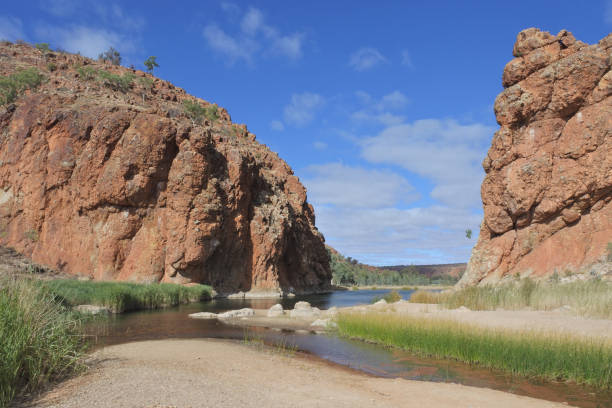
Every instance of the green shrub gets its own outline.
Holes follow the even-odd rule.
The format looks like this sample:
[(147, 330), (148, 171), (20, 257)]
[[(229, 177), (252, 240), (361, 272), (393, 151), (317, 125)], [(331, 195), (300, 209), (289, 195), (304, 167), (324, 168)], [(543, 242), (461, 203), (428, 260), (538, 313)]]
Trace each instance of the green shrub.
[(377, 296), (373, 298), (371, 303), (375, 303), (381, 300), (385, 300), (388, 303), (394, 303), (399, 301), (402, 300), (402, 297), (397, 290), (392, 290), (386, 294), (382, 296)]
[(138, 80), (141, 86), (147, 90), (150, 90), (152, 87), (154, 83), (154, 81), (152, 78), (144, 77), (139, 77)]
[(43, 289), (37, 280), (25, 280), (5, 279), (0, 282), (0, 407), (7, 406), (16, 395), (35, 391), (49, 382), (69, 374), (82, 367), (80, 360), (84, 345), (80, 330), (80, 321), (59, 304), (51, 294)]
[(205, 118), (212, 122), (216, 121), (218, 118), (218, 109), (217, 105), (212, 104), (205, 107), (201, 106), (198, 102), (196, 102), (189, 100), (185, 100), (183, 103), (184, 110), (187, 116), (192, 119), (196, 123), (201, 124), (204, 118)]
[(126, 73), (121, 76), (109, 72), (101, 69), (98, 73), (98, 80), (105, 86), (114, 90), (119, 91), (124, 93), (129, 91), (131, 87), (135, 77), (134, 73)]
[(44, 80), (44, 76), (35, 68), (31, 68), (18, 71), (12, 75), (0, 77), (0, 106), (14, 102), (25, 90), (37, 88)]
[(47, 64), (47, 69), (51, 72), (55, 71), (57, 69), (57, 65), (54, 63), (51, 62)]
[(44, 53), (48, 52), (50, 51), (49, 44), (47, 43), (37, 43), (35, 46), (37, 49)]
[(75, 68), (80, 79), (88, 81), (94, 80), (98, 75), (98, 71), (94, 68), (89, 66), (85, 67), (81, 66), (76, 66)]

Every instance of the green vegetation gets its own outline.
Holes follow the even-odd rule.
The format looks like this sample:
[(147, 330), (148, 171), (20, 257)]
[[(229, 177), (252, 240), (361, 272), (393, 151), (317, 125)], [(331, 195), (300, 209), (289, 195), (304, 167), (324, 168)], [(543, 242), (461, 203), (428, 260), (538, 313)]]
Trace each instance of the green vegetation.
[(466, 229), (465, 231), (465, 235), (467, 239), (471, 239), (472, 237), (472, 230), (470, 229)]
[(357, 338), (407, 350), (419, 355), (438, 358), (449, 358), (475, 365), (502, 370), (516, 375), (554, 380), (574, 381), (578, 383), (585, 383), (603, 389), (612, 387), (612, 344), (603, 340), (575, 338), (565, 335), (550, 334), (539, 332), (491, 329), (449, 321), (378, 314), (341, 314), (337, 319), (338, 330), (339, 334), (346, 337)]
[(36, 49), (40, 50), (41, 52), (46, 53), (50, 51), (49, 44), (47, 43), (38, 43), (36, 44), (35, 45)]
[(371, 303), (375, 303), (381, 300), (385, 300), (388, 303), (394, 303), (399, 301), (403, 298), (402, 297), (397, 290), (392, 290), (386, 294), (381, 296), (377, 296), (373, 298)]
[(54, 63), (51, 62), (47, 64), (47, 67), (48, 71), (52, 72), (56, 70), (57, 69), (57, 65)]
[(266, 346), (265, 341), (262, 335), (258, 333), (252, 333), (249, 328), (245, 328), (243, 336), (243, 344), (253, 347), (260, 351), (269, 351), (273, 353), (290, 357), (294, 356), (298, 349), (296, 345), (288, 342), (286, 337), (284, 336), (272, 346)]
[(410, 301), (416, 303), (438, 303), (450, 308), (464, 306), (472, 310), (494, 310), (498, 308), (509, 310), (515, 310), (529, 308), (537, 310), (552, 310), (562, 307), (570, 307), (572, 311), (583, 316), (606, 318), (612, 318), (612, 283), (596, 279), (566, 283), (560, 283), (553, 281), (542, 281), (536, 282), (527, 278), (516, 282), (511, 282), (496, 286), (468, 287), (454, 291), (436, 293), (424, 291), (418, 291), (411, 295)]
[(0, 106), (12, 103), (24, 92), (28, 89), (35, 89), (43, 82), (44, 76), (35, 68), (30, 68), (15, 72), (14, 74), (7, 76), (0, 76)]
[(205, 118), (212, 122), (216, 121), (218, 118), (218, 109), (217, 105), (213, 104), (203, 107), (197, 102), (189, 100), (184, 100), (183, 105), (186, 115), (196, 123), (201, 124), (204, 118)]
[(125, 93), (129, 91), (132, 86), (136, 76), (133, 73), (129, 72), (119, 75), (103, 70), (99, 70), (92, 67), (75, 66), (78, 76), (83, 80), (88, 81), (98, 80), (102, 85), (111, 89)]
[(424, 274), (420, 274), (414, 266), (410, 266), (406, 267), (400, 271), (381, 269), (361, 264), (357, 260), (350, 257), (345, 257), (338, 253), (327, 249), (331, 260), (330, 264), (334, 283), (341, 285), (355, 285), (359, 286), (378, 285), (407, 286), (405, 285), (452, 285), (456, 283), (457, 279), (447, 276), (441, 276), (432, 278)]
[(98, 72), (99, 71), (94, 68), (89, 66), (85, 67), (81, 66), (76, 66), (75, 68), (80, 79), (88, 81), (94, 80), (97, 76)]
[(106, 282), (67, 280), (54, 280), (44, 283), (45, 287), (57, 297), (65, 306), (74, 306), (84, 304), (91, 304), (106, 307), (116, 313), (135, 310), (159, 308), (197, 301), (211, 299), (211, 287), (203, 285), (185, 286), (167, 283), (140, 284), (123, 282)]
[(111, 46), (108, 50), (103, 53), (99, 54), (98, 59), (100, 61), (105, 62), (109, 62), (113, 65), (120, 65), (121, 63), (121, 59), (122, 59), (119, 52)]
[(125, 93), (129, 91), (131, 87), (135, 77), (134, 73), (125, 73), (121, 76), (122, 75), (117, 75), (101, 69), (98, 73), (98, 80), (105, 86), (111, 89)]
[(144, 77), (140, 77), (139, 76), (138, 81), (142, 87), (146, 89), (148, 91), (151, 89), (154, 83), (154, 81), (152, 78)]
[(38, 281), (28, 280), (2, 279), (0, 283), (0, 362), (0, 407), (7, 406), (16, 395), (37, 390), (49, 382), (67, 375), (82, 367), (80, 360), (83, 350), (83, 342), (80, 333), (80, 321), (55, 300), (54, 296), (43, 288)]
[(146, 67), (148, 72), (151, 73), (153, 73), (154, 68), (159, 67), (159, 66), (156, 61), (156, 56), (149, 56), (144, 62), (145, 67)]

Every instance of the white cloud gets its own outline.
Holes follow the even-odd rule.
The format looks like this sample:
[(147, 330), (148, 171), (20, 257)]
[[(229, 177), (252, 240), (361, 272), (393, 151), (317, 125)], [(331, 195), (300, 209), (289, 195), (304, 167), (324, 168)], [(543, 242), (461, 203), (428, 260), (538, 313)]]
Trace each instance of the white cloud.
[(403, 108), (409, 103), (409, 99), (402, 93), (396, 90), (384, 96), (377, 100), (367, 93), (362, 91), (357, 91), (355, 94), (357, 98), (362, 104), (362, 108), (356, 111), (351, 114), (351, 119), (360, 122), (376, 122), (386, 126), (398, 125), (404, 122), (404, 116), (392, 112)]
[(349, 65), (358, 71), (363, 71), (368, 70), (379, 64), (384, 63), (388, 60), (377, 50), (373, 48), (362, 48), (353, 53), (350, 58)]
[(319, 141), (315, 141), (313, 144), (314, 148), (318, 150), (325, 150), (328, 146), (328, 144), (324, 142)]
[(403, 50), (401, 53), (401, 64), (410, 68), (412, 68), (414, 67), (412, 59), (410, 54), (407, 50)]
[(270, 122), (270, 127), (272, 130), (279, 131), (284, 131), (285, 128), (283, 123), (280, 121), (278, 120), (274, 120)]
[(428, 119), (416, 121), (412, 123), (390, 126), (375, 136), (361, 141), (362, 155), (365, 159), (373, 163), (394, 164), (433, 181), (436, 185), (432, 193), (433, 197), (450, 206), (466, 208), (471, 207), (480, 207), (479, 187), (484, 175), (481, 164), (491, 140), (494, 129), (480, 124), (463, 125), (451, 120)]
[(100, 53), (107, 50), (111, 46), (122, 51), (127, 53), (132, 52), (136, 49), (134, 42), (125, 35), (113, 31), (102, 29), (98, 29), (82, 26), (72, 26), (63, 28), (55, 26), (38, 26), (36, 32), (39, 37), (47, 38), (54, 44), (58, 44), (61, 48), (74, 53), (79, 52), (83, 55), (92, 58), (97, 58)]
[(321, 165), (314, 165), (307, 168), (308, 177), (304, 179), (304, 183), (307, 187), (310, 200), (319, 205), (330, 206), (338, 206), (345, 209), (354, 207), (369, 208), (379, 208), (392, 206), (400, 202), (410, 201), (417, 197), (408, 181), (399, 175), (387, 170), (366, 169), (361, 167), (346, 166), (340, 163), (329, 163)]
[(482, 216), (468, 210), (441, 206), (405, 209), (389, 207), (371, 208), (338, 207), (315, 204), (318, 227), (325, 236), (327, 243), (342, 253), (356, 258), (362, 262), (376, 265), (387, 264), (421, 264), (467, 262), (472, 247), (478, 238), (465, 239), (465, 229), (469, 228), (477, 233)]
[(313, 120), (316, 112), (318, 110), (324, 105), (325, 101), (321, 95), (315, 93), (305, 92), (300, 94), (293, 94), (290, 102), (284, 109), (284, 118), (286, 123), (295, 125), (296, 126), (302, 126), (307, 124)]
[(0, 40), (5, 40), (14, 41), (20, 39), (24, 39), (25, 37), (23, 29), (23, 25), (22, 21), (18, 18), (13, 17), (9, 16), (0, 16)]
[(249, 63), (252, 62), (252, 55), (256, 50), (257, 44), (252, 41), (244, 40), (240, 42), (227, 34), (215, 24), (211, 24), (204, 28), (203, 34), (209, 45), (213, 50), (225, 55), (230, 63), (234, 63), (237, 59), (242, 59)]
[[(232, 28), (233, 34), (213, 23), (204, 26), (203, 35), (210, 47), (224, 57), (228, 63), (232, 64), (241, 59), (248, 63), (253, 63), (256, 55), (272, 55), (284, 57), (294, 60), (299, 59), (302, 55), (303, 35), (299, 33), (285, 35), (280, 33), (278, 29), (266, 23), (265, 18), (261, 10), (251, 7), (242, 16), (237, 27)], [(231, 3), (222, 3), (221, 7), (229, 14), (234, 16), (241, 13), (239, 7)], [(232, 21), (237, 20), (233, 17)]]

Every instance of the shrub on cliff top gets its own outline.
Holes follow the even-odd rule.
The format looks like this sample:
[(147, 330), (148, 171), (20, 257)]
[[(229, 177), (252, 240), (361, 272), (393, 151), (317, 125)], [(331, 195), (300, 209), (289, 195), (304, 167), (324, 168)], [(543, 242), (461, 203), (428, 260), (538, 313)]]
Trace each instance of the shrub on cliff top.
[(201, 124), (204, 118), (208, 119), (209, 121), (213, 122), (218, 119), (218, 109), (217, 105), (209, 105), (205, 107), (201, 106), (198, 102), (196, 102), (189, 100), (185, 100), (183, 103), (184, 110), (187, 116), (192, 119), (195, 123)]
[(0, 279), (0, 408), (8, 405), (13, 398), (20, 394), (35, 391), (52, 380), (60, 378), (82, 367), (80, 360), (83, 350), (83, 344), (80, 332), (80, 322), (55, 300), (54, 296), (43, 288), (38, 281), (9, 279)]
[(109, 62), (113, 65), (120, 65), (121, 63), (121, 59), (122, 59), (119, 52), (111, 46), (108, 50), (103, 53), (99, 54), (98, 59), (103, 62)]
[(0, 77), (0, 106), (14, 102), (20, 95), (28, 89), (34, 89), (40, 85), (44, 80), (44, 76), (35, 68), (24, 69), (11, 75)]
[(131, 87), (135, 77), (135, 75), (131, 73), (125, 73), (121, 76), (122, 75), (117, 75), (101, 69), (98, 73), (98, 78), (101, 83), (105, 86), (114, 90), (126, 93)]

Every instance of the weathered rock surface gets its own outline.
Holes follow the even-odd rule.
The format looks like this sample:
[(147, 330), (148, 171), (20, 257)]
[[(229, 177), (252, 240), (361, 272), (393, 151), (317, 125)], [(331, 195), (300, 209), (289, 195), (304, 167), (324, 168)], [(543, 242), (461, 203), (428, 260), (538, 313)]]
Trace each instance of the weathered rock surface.
[(557, 36), (531, 28), (519, 33), (514, 49), (515, 59), (506, 65), (502, 81), (505, 89), (496, 99), (494, 109), (500, 128), (493, 137), (492, 145), (483, 163), (486, 174), (481, 191), (484, 209), (484, 217), (478, 242), (474, 248), (466, 271), (458, 286), (494, 283), (509, 275), (543, 277), (570, 272), (590, 273), (591, 265), (606, 262), (612, 237), (612, 124), (612, 34), (592, 46), (576, 40), (571, 33), (563, 30)]
[(294, 309), (289, 312), (290, 317), (295, 318), (312, 318), (317, 317), (321, 315), (321, 311), (317, 307), (313, 307), (307, 302), (303, 301), (299, 301), (294, 305)]
[[(192, 97), (173, 85), (142, 72), (96, 62), (76, 55), (42, 52), (26, 45), (0, 43), (0, 75), (8, 75), (24, 67), (36, 67), (48, 78), (42, 86), (25, 94), (12, 105), (0, 107), (0, 244), (14, 248), (39, 263), (60, 271), (101, 280), (120, 280), (145, 282), (206, 283), (222, 294), (238, 292), (316, 292), (328, 289), (331, 275), (322, 236), (315, 227), (313, 208), (306, 202), (306, 191), (289, 166), (265, 146), (258, 143), (244, 125), (233, 124), (225, 110), (219, 107), (217, 119), (206, 119), (200, 125), (187, 116), (182, 101), (194, 101), (202, 107), (211, 107), (209, 103)], [(125, 92), (110, 88), (102, 82), (79, 77), (78, 66), (124, 75), (131, 73), (136, 77)]]

